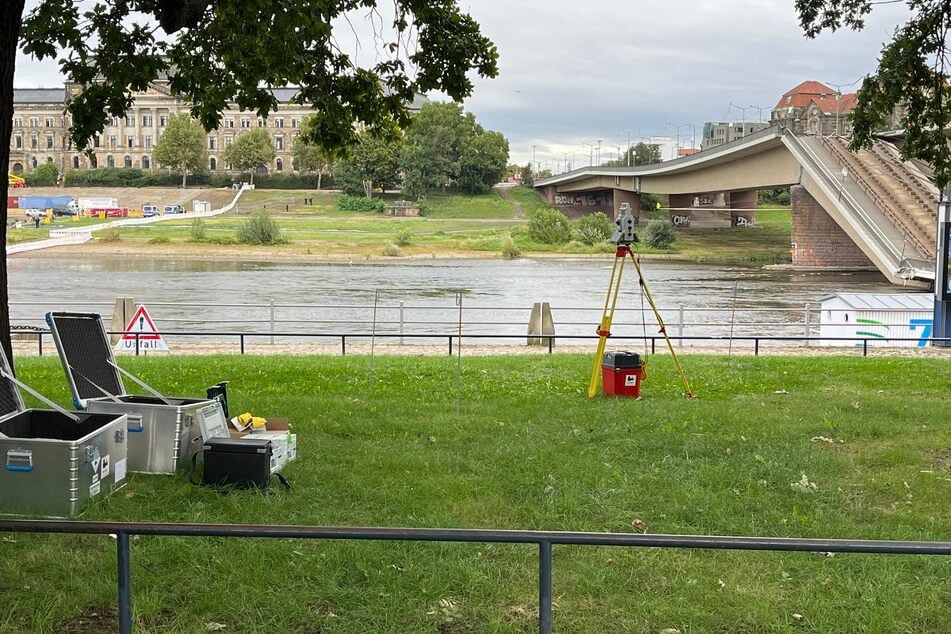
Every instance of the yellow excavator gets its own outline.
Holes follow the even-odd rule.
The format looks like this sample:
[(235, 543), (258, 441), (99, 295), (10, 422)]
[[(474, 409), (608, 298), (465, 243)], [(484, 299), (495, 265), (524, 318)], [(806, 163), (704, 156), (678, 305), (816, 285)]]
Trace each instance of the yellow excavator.
[(8, 186), (12, 188), (19, 188), (24, 187), (26, 183), (24, 178), (21, 177), (8, 172)]

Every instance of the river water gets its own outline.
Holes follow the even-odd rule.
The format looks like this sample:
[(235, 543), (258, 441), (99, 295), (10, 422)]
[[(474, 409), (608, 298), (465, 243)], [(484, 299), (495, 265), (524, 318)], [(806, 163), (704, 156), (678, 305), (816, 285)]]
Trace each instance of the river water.
[[(47, 310), (93, 311), (111, 315), (115, 298), (128, 295), (145, 304), (162, 331), (246, 331), (362, 333), (399, 333), (401, 301), (404, 333), (456, 333), (458, 326), (457, 292), (462, 294), (464, 333), (524, 335), (533, 302), (551, 302), (558, 335), (591, 335), (599, 320), (611, 272), (612, 258), (584, 258), (408, 260), (390, 263), (301, 264), (234, 260), (182, 260), (135, 258), (57, 258), (19, 256), (8, 259), (12, 324), (40, 325)], [(806, 305), (834, 292), (904, 292), (874, 273), (796, 273), (784, 270), (711, 265), (646, 259), (642, 265), (647, 284), (673, 334), (678, 332), (683, 307), (684, 335), (802, 334)], [(615, 330), (617, 335), (639, 335), (653, 320), (647, 307), (643, 312), (636, 273), (629, 261), (623, 277)], [(818, 313), (810, 318), (818, 324)]]

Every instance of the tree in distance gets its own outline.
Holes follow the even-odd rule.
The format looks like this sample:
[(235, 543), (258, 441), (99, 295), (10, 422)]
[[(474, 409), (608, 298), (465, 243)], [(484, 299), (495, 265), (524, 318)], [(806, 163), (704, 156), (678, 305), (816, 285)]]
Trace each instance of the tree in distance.
[(309, 115), (301, 121), (301, 134), (295, 141), (293, 148), (293, 158), (295, 169), (305, 172), (316, 172), (318, 177), (317, 190), (321, 189), (323, 175), (332, 173), (335, 161), (338, 153), (325, 148), (311, 139), (314, 135), (312, 130), (316, 122), (314, 115)]
[(223, 156), (225, 161), (241, 171), (251, 171), (250, 181), (252, 185), (255, 172), (266, 167), (276, 156), (276, 151), (270, 136), (264, 128), (254, 128), (238, 136), (231, 145), (226, 147)]
[(55, 185), (59, 175), (57, 167), (51, 162), (47, 162), (37, 167), (27, 180), (31, 186), (51, 186)]
[[(57, 59), (63, 76), (83, 89), (70, 97), (67, 107), (73, 146), (84, 151), (112, 117), (123, 117), (133, 102), (133, 93), (145, 90), (153, 80), (167, 76), (172, 93), (189, 102), (191, 115), (208, 131), (218, 128), (223, 110), (234, 104), (265, 117), (279, 105), (271, 87), (298, 86), (297, 102), (313, 104), (317, 117), (311, 139), (332, 150), (353, 145), (358, 123), (382, 134), (395, 135), (398, 127), (409, 123), (408, 105), (416, 94), (438, 89), (457, 101), (469, 96), (473, 87), (470, 71), (487, 78), (498, 75), (496, 46), (482, 34), (478, 23), (452, 0), (435, 2), (352, 0), (101, 0), (93, 4), (64, 0), (31, 0), (31, 9), (24, 15), (25, 0), (3, 0), (0, 11), (0, 164), (8, 164), (13, 114), (12, 96), (16, 47), (38, 59)], [(366, 65), (348, 55), (338, 42), (352, 32), (351, 22), (369, 12), (374, 28), (375, 53)], [(0, 267), (0, 342), (11, 359), (6, 265)], [(0, 237), (5, 243), (8, 182), (0, 183)], [(392, 12), (386, 19), (376, 8)]]
[[(951, 180), (951, 150), (947, 141), (947, 127), (951, 118), (951, 85), (948, 80), (948, 34), (951, 29), (951, 2), (924, 2), (920, 0), (906, 0), (911, 16), (907, 22), (895, 30), (891, 40), (883, 45), (876, 72), (865, 77), (857, 93), (858, 103), (850, 115), (853, 134), (850, 147), (854, 151), (871, 145), (875, 133), (890, 128), (904, 128), (905, 134), (900, 150), (903, 158), (923, 160), (932, 166), (936, 186), (942, 190)], [(813, 38), (826, 29), (834, 31), (845, 26), (857, 31), (864, 28), (864, 19), (876, 4), (885, 4), (880, 0), (796, 0), (795, 7), (806, 37)], [(899, 121), (893, 121), (897, 112), (900, 116)]]
[(182, 175), (182, 188), (186, 187), (188, 173), (204, 173), (208, 158), (206, 146), (206, 133), (200, 124), (185, 113), (170, 117), (166, 128), (160, 137), (153, 153), (153, 158), (157, 163), (167, 166), (176, 171), (180, 171)]
[(630, 146), (626, 152), (618, 159), (609, 161), (604, 165), (609, 166), (631, 166), (652, 164), (661, 162), (661, 154), (660, 147), (655, 144), (646, 144), (642, 142), (638, 142), (637, 144)]
[(415, 199), (431, 190), (455, 185), (469, 193), (483, 192), (500, 181), (505, 171), (509, 152), (508, 142), (501, 133), (485, 130), (476, 120), (472, 113), (465, 113), (461, 105), (456, 103), (431, 103), (423, 106), (414, 118), (406, 133), (400, 159), (404, 180), (403, 191)]
[(385, 193), (387, 189), (394, 189), (400, 180), (400, 145), (398, 140), (385, 139), (373, 136), (368, 130), (359, 134), (357, 144), (351, 148), (350, 157), (337, 162), (334, 169), (335, 186), (341, 189), (346, 195), (371, 197), (374, 189), (379, 188)]

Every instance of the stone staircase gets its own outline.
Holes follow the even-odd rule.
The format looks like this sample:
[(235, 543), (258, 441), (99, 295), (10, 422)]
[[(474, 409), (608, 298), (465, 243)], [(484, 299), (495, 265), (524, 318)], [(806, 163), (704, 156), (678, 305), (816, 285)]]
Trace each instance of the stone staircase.
[(841, 138), (822, 138), (823, 144), (836, 159), (839, 164), (848, 169), (848, 178), (860, 184), (879, 209), (899, 230), (908, 244), (926, 258), (935, 258), (937, 204), (939, 192), (913, 164), (903, 162), (897, 150), (892, 144), (875, 139), (871, 148), (852, 153), (848, 148), (848, 140)]

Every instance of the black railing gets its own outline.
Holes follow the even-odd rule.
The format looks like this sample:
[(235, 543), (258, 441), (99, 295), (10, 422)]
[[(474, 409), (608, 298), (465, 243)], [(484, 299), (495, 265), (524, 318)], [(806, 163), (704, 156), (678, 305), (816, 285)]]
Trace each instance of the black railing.
[[(598, 339), (598, 335), (528, 335), (498, 334), (378, 333), (312, 333), (290, 332), (244, 332), (165, 331), (158, 333), (164, 337), (197, 337), (216, 340), (238, 339), (239, 351), (242, 355), (246, 353), (246, 343), (249, 339), (266, 338), (270, 341), (276, 338), (295, 339), (339, 339), (341, 355), (347, 355), (347, 339), (390, 339), (443, 340), (448, 342), (448, 354), (452, 356), (455, 346), (461, 341), (509, 340), (522, 342), (528, 338), (545, 341), (548, 354), (554, 353), (556, 340), (565, 341), (593, 341)], [(917, 343), (916, 350), (930, 346), (951, 347), (951, 338), (919, 337), (839, 337), (807, 336), (721, 335), (679, 336), (669, 335), (670, 340), (680, 345), (684, 342), (703, 342), (714, 344), (752, 343), (754, 356), (759, 356), (761, 343), (801, 343), (807, 346), (814, 342), (853, 342), (855, 348), (861, 348), (863, 357), (868, 356), (870, 343), (880, 345), (884, 343), (898, 344), (912, 342)], [(628, 336), (612, 336), (611, 341), (632, 343), (649, 342), (651, 354), (665, 347), (665, 338), (660, 335), (632, 335)], [(146, 335), (137, 332), (109, 331), (110, 335), (128, 335), (134, 337), (134, 354), (139, 355), (143, 348), (140, 344)], [(50, 335), (50, 330), (29, 331), (36, 336), (38, 355), (44, 356), (44, 337)], [(701, 347), (689, 351), (704, 352)]]
[(182, 524), (32, 520), (0, 520), (0, 532), (83, 534), (109, 534), (117, 536), (117, 581), (119, 634), (132, 634), (132, 589), (130, 535), (310, 539), (499, 543), (516, 544), (536, 544), (539, 549), (539, 633), (550, 634), (552, 626), (552, 553), (554, 545), (563, 545), (703, 549), (921, 555), (951, 555), (951, 542), (858, 540), (795, 538), (670, 535), (466, 529), (335, 527), (309, 526)]

